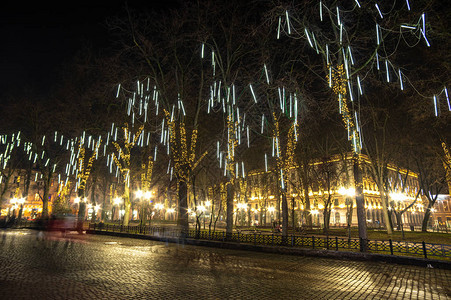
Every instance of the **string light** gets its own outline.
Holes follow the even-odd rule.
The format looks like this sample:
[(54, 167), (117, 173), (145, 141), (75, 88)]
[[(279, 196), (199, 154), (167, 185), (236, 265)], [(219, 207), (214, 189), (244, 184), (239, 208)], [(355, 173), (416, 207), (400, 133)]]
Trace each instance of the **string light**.
[(286, 18), (288, 30), (288, 34), (291, 34), (291, 28), (290, 24), (289, 19), (288, 11), (284, 12), (286, 13)]
[(434, 104), (435, 114), (436, 118), (437, 117), (439, 113), (438, 102), (438, 100), (435, 94), (433, 97)]
[(376, 2), (375, 6), (382, 20), (383, 18), (382, 12), (381, 12), (379, 7), (377, 3)]
[(257, 103), (257, 101), (253, 88), (251, 84), (249, 84), (250, 89), (255, 103)]
[(450, 112), (451, 110), (451, 104), (449, 99), (448, 92), (448, 91), (446, 87), (444, 89), (446, 97), (449, 110)]
[[(329, 67), (331, 76), (330, 75), (326, 76), (328, 81), (332, 83), (332, 89), (333, 93), (337, 96), (339, 103), (339, 110), (343, 120), (346, 129), (348, 133), (348, 139), (350, 139), (355, 153), (360, 154), (361, 146), (360, 137), (359, 132), (354, 128), (357, 128), (354, 122), (353, 117), (349, 110), (346, 96), (348, 93), (347, 89), (351, 87), (348, 84), (348, 80), (346, 79), (343, 64), (337, 67), (337, 70), (332, 69), (330, 65)], [(356, 142), (359, 141), (359, 143)]]

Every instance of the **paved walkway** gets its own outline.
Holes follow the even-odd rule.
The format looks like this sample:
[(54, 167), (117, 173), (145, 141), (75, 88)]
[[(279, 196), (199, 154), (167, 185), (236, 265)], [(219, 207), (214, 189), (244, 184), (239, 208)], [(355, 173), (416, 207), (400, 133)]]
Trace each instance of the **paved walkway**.
[(38, 239), (37, 232), (26, 230), (0, 231), (0, 299), (451, 299), (451, 270), (445, 270), (371, 262), (363, 262), (249, 252), (170, 244), (153, 241), (105, 236), (69, 234), (65, 239), (58, 233), (46, 236), (44, 240)]

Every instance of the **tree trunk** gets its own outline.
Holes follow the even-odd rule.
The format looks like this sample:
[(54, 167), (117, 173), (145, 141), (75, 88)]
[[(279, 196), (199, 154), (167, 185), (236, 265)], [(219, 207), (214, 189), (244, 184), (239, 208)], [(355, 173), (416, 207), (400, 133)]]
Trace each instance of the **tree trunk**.
[(277, 202), (276, 213), (277, 223), (280, 224), (281, 218), (281, 195), (279, 187), (277, 187), (276, 192), (276, 204)]
[(282, 191), (282, 236), (282, 243), (285, 244), (287, 243), (288, 239), (288, 206), (287, 202), (286, 191)]
[(216, 225), (220, 215), (221, 215), (222, 205), (223, 207), (221, 196), (221, 194), (219, 194), (219, 207), (218, 212), (215, 219), (213, 226), (213, 231), (214, 233), (216, 229)]
[(332, 199), (330, 187), (330, 185), (329, 184), (328, 193), (328, 197), (324, 206), (323, 222), (324, 224), (323, 232), (327, 235), (329, 234), (330, 222), (331, 213)]
[(402, 221), (402, 217), (401, 213), (395, 213), (397, 222), (397, 230), (401, 230), (402, 224), (401, 225)]
[(200, 238), (201, 225), (200, 221), (200, 217), (201, 217), (203, 213), (199, 214), (201, 215), (196, 215), (196, 225), (195, 230), (196, 234), (196, 238)]
[(144, 205), (143, 203), (139, 209), (138, 208), (139, 212), (139, 226), (140, 228), (144, 228), (145, 226), (145, 220), (146, 214)]
[(306, 189), (304, 189), (304, 195), (305, 203), (304, 212), (304, 217), (306, 222), (306, 226), (309, 228), (312, 228), (313, 222), (311, 212), (310, 201), (308, 192), (308, 188)]
[(209, 232), (211, 232), (212, 222), (213, 224), (213, 218), (215, 218), (215, 213), (214, 215), (215, 206), (214, 204), (215, 202), (213, 197), (212, 201), (210, 214), (210, 218), (208, 228), (209, 228)]
[(178, 207), (178, 211), (177, 224), (179, 228), (183, 233), (187, 233), (189, 229), (188, 217), (187, 208), (188, 203), (187, 202), (187, 193), (188, 191), (187, 182), (183, 180), (179, 180), (179, 192), (178, 196), (179, 200)]
[(309, 176), (308, 172), (309, 164), (310, 162), (304, 159), (302, 162), (303, 167), (302, 168), (301, 174), (302, 180), (302, 187), (304, 195), (304, 203), (305, 205), (303, 215), (304, 213), (304, 217), (307, 227), (311, 228), (313, 223), (312, 218), (312, 216), (310, 212), (311, 206), (310, 207), (309, 188)]
[(366, 217), (364, 205), (363, 184), (362, 172), (360, 164), (358, 157), (354, 157), (354, 176), (355, 194), (357, 210), (358, 227), (359, 231), (359, 236), (361, 243), (360, 249), (362, 253), (367, 251), (367, 236)]
[(425, 212), (422, 224), (422, 232), (427, 232), (427, 228), (429, 220), (431, 213), (431, 207), (432, 207), (431, 203), (429, 203)]
[(32, 164), (31, 162), (28, 166), (26, 171), (25, 182), (23, 196), (27, 198), (25, 199), (28, 199), (29, 187), (30, 187), (32, 172)]
[(97, 218), (97, 213), (95, 209), (96, 203), (95, 194), (96, 178), (94, 175), (92, 178), (91, 199), (92, 207), (91, 222), (95, 223)]
[[(199, 238), (201, 229), (200, 218), (202, 216), (203, 212), (200, 213), (202, 214), (197, 215), (197, 206), (198, 208), (196, 189), (196, 183), (195, 185), (196, 176), (192, 176), (192, 182), (193, 196), (194, 206), (196, 213), (196, 237)], [(189, 219), (189, 216), (188, 217)], [(204, 217), (205, 219), (205, 216)]]
[(23, 204), (21, 204), (20, 207), (18, 215), (17, 222), (20, 222), (22, 218), (23, 210)]
[(84, 196), (84, 189), (78, 189), (77, 195), (80, 200), (79, 202), (79, 206), (77, 218), (77, 230), (79, 234), (82, 234), (83, 232), (83, 225), (85, 214), (86, 205), (84, 201), (83, 202)]
[(108, 186), (106, 183), (103, 190), (103, 197), (102, 207), (101, 218), (101, 222), (105, 222), (107, 218), (106, 203), (107, 200)]
[(348, 234), (348, 238), (351, 239), (351, 230), (352, 220), (353, 206), (353, 202), (351, 198), (347, 197), (346, 199), (347, 213), (347, 224)]
[[(266, 181), (265, 189), (264, 202), (264, 207), (262, 211), (262, 220), (261, 224), (265, 226), (266, 226), (267, 222), (267, 207), (268, 203), (269, 189), (269, 185), (267, 180)], [(268, 175), (267, 174), (265, 178), (266, 180)]]
[(292, 224), (293, 234), (295, 231), (295, 227), (296, 229), (295, 224), (296, 226), (295, 221), (295, 200), (293, 196), (292, 199)]
[(45, 178), (44, 185), (44, 189), (42, 201), (43, 205), (41, 217), (43, 219), (47, 219), (49, 216), (49, 206), (48, 208), (49, 200), (49, 192), (51, 180), (51, 172), (49, 172)]
[(327, 234), (329, 233), (330, 223), (330, 216), (331, 214), (330, 207), (326, 206), (324, 210), (323, 219), (324, 226), (323, 231), (326, 235)]
[(124, 203), (124, 207), (123, 226), (128, 226), (130, 217), (131, 202), (130, 197), (130, 192), (129, 187), (127, 183), (125, 183), (124, 186), (124, 193), (123, 197)]
[(226, 233), (228, 237), (232, 235), (233, 229), (233, 211), (234, 207), (233, 200), (234, 190), (232, 184), (229, 182), (226, 187), (227, 191), (227, 201), (226, 206), (227, 204), (226, 211)]
[(389, 235), (393, 234), (393, 227), (390, 216), (389, 215), (387, 199), (383, 183), (382, 178), (378, 178), (379, 183), (378, 183), (380, 194), (380, 198), (382, 206), (382, 210), (385, 221), (386, 219), (385, 225), (387, 232)]

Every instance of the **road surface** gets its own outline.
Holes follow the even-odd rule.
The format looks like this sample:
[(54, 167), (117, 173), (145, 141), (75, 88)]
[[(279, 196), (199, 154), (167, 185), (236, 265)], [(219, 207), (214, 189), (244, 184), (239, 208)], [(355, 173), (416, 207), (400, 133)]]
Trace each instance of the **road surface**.
[(218, 249), (118, 237), (70, 234), (64, 237), (57, 233), (39, 236), (37, 231), (29, 230), (0, 230), (0, 299), (283, 299), (451, 299), (451, 270), (370, 262), (363, 262)]

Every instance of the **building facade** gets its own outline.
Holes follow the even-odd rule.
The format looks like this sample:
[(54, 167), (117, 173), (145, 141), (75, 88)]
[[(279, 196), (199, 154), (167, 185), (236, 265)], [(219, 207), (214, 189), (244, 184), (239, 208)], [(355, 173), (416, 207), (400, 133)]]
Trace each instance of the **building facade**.
[[(329, 226), (345, 227), (349, 223), (353, 226), (357, 226), (353, 159), (351, 155), (343, 157), (334, 157), (330, 159), (314, 161), (308, 164), (308, 170), (298, 167), (291, 167), (285, 177), (290, 226), (300, 226), (306, 223), (306, 216), (311, 215), (314, 226), (324, 226), (324, 213), (328, 206), (330, 210)], [(246, 175), (245, 182), (235, 189), (234, 211), (234, 222), (237, 226), (250, 224), (270, 226), (281, 221), (281, 196), (279, 176), (278, 172), (253, 171)], [(417, 228), (422, 225), (427, 199), (419, 193), (418, 179), (415, 173), (392, 166), (388, 166), (389, 189), (388, 193), (389, 213), (396, 228), (398, 221), (406, 228), (413, 226)], [(43, 180), (37, 172), (33, 170), (28, 194), (24, 195), (25, 187), (24, 170), (18, 170), (9, 180), (1, 209), (1, 216), (19, 216), (19, 211), (22, 207), (22, 218), (34, 219), (40, 216), (42, 209)], [(385, 227), (385, 221), (379, 189), (370, 172), (371, 165), (369, 159), (362, 154), (363, 190), (367, 223), (368, 227)], [(98, 218), (103, 214), (107, 219), (120, 220), (123, 214), (123, 203), (111, 186), (107, 196), (100, 191), (96, 192), (97, 205), (88, 205), (92, 202), (89, 198), (85, 200), (88, 204), (86, 217), (90, 218), (94, 210)], [(167, 187), (159, 186), (148, 205), (154, 218), (165, 220), (177, 220), (177, 195), (171, 197)], [(451, 201), (449, 195), (440, 195), (432, 210), (429, 225), (444, 228), (451, 228)], [(203, 220), (219, 215), (219, 222), (225, 222), (225, 207), (214, 213), (210, 210), (218, 210), (219, 205), (210, 196), (199, 206), (203, 212)], [(56, 175), (51, 182), (49, 194), (49, 214), (61, 193), (61, 184)], [(64, 199), (72, 210), (73, 215), (77, 213), (78, 206), (75, 191), (70, 191), (64, 195)], [(139, 218), (139, 202), (132, 207), (132, 219)], [(193, 205), (189, 211), (193, 221), (197, 210)], [(136, 198), (132, 191), (131, 198)]]
[[(330, 208), (329, 226), (347, 226), (348, 222), (353, 226), (357, 225), (355, 197), (354, 168), (352, 156), (336, 157), (323, 161), (315, 161), (310, 163), (308, 169), (307, 183), (302, 184), (302, 174), (306, 170), (298, 167), (292, 167), (286, 175), (286, 193), (289, 210), (289, 225), (299, 226), (306, 223), (306, 212), (311, 215), (314, 226), (324, 226), (324, 215), (326, 207)], [(392, 166), (388, 166), (389, 189), (387, 194), (389, 216), (396, 228), (398, 222), (405, 228), (418, 227), (422, 225), (427, 200), (419, 191), (418, 179), (415, 173)], [(271, 172), (252, 172), (247, 176), (248, 192), (248, 205), (237, 204), (237, 215), (243, 214), (240, 209), (250, 210), (248, 217), (251, 224), (271, 224), (275, 221), (279, 222), (281, 218), (280, 176)], [(371, 175), (371, 164), (367, 156), (361, 155), (361, 162), (363, 177), (363, 190), (367, 223), (368, 227), (384, 227), (386, 222), (383, 212), (383, 207), (378, 186)], [(441, 223), (451, 229), (451, 214), (449, 202), (449, 197), (443, 197), (433, 208), (429, 224), (431, 226)], [(308, 185), (308, 191), (303, 187)], [(307, 201), (310, 205), (309, 209)]]
[[(21, 217), (27, 219), (35, 219), (41, 215), (43, 205), (42, 201), (44, 182), (42, 178), (37, 171), (32, 170), (30, 178), (30, 183), (28, 189), (28, 193), (26, 193), (26, 170), (17, 170), (8, 179), (7, 188), (3, 196), (3, 201), (1, 209), (1, 216), (18, 217), (21, 213)], [(51, 213), (52, 205), (58, 194), (58, 189), (57, 178), (51, 180), (49, 191), (49, 213)], [(2, 181), (2, 191), (6, 182)]]

